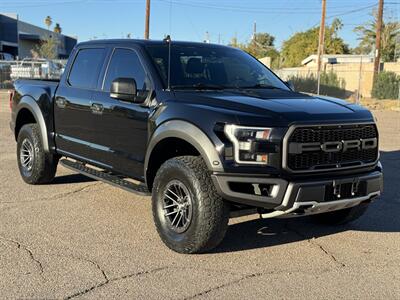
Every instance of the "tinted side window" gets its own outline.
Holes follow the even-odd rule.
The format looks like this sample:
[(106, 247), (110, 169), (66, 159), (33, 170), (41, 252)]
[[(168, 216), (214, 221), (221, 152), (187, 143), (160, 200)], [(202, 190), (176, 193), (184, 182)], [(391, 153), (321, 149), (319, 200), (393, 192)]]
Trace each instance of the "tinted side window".
[(96, 87), (98, 77), (100, 69), (102, 65), (104, 58), (105, 49), (81, 49), (78, 53), (72, 66), (68, 81), (72, 87), (76, 87), (83, 88), (92, 89)]
[(125, 49), (116, 49), (114, 52), (109, 65), (106, 76), (103, 89), (105, 91), (110, 91), (111, 84), (113, 80), (120, 77), (123, 78), (131, 78), (135, 79), (137, 85), (137, 89), (143, 91), (147, 90), (149, 86), (145, 71), (141, 63), (137, 54), (133, 50)]

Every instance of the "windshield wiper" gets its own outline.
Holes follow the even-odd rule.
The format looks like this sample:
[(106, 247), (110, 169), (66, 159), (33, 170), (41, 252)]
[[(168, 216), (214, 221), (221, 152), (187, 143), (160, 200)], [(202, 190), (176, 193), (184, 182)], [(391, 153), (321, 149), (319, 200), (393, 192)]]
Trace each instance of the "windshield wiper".
[(212, 84), (196, 83), (198, 84), (188, 85), (174, 85), (170, 87), (173, 89), (187, 89), (204, 90), (222, 90), (226, 88), (225, 86), (221, 85)]
[(271, 85), (257, 83), (251, 86), (237, 86), (238, 89), (279, 89), (283, 90), (283, 88), (278, 87)]

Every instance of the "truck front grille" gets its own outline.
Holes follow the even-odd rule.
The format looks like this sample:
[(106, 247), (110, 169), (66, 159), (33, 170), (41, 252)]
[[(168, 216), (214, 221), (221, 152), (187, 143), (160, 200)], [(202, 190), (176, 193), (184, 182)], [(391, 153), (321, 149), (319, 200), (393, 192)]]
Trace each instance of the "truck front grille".
[[(353, 124), (351, 125), (307, 126), (296, 127), (289, 130), (286, 140), (286, 153), (284, 153), (284, 167), (294, 172), (305, 172), (318, 171), (365, 166), (373, 163), (377, 160), (378, 154), (378, 147), (377, 143), (378, 133), (375, 124)], [(369, 145), (363, 145), (363, 141), (369, 141)], [(347, 149), (346, 145), (353, 145)]]

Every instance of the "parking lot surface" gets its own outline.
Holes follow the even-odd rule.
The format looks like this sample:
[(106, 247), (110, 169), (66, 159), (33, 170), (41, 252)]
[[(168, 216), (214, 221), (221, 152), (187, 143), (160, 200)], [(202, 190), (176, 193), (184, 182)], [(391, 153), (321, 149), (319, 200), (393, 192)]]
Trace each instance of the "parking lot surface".
[(24, 184), (18, 173), (15, 150), (16, 145), (8, 124), (10, 115), (7, 96), (3, 91), (0, 98), (0, 298), (11, 299), (98, 298), (191, 299), (295, 298), (354, 299), (400, 299), (400, 112), (374, 111), (380, 130), (381, 159), (384, 167), (385, 183), (384, 195), (372, 204), (364, 217), (349, 225), (334, 227), (318, 226), (307, 219), (279, 219), (261, 220), (256, 215), (232, 219), (226, 237), (221, 246), (211, 253), (199, 255), (181, 255), (168, 250), (159, 239), (152, 221), (150, 198), (139, 196), (71, 172), (59, 166), (54, 184), (35, 186)]

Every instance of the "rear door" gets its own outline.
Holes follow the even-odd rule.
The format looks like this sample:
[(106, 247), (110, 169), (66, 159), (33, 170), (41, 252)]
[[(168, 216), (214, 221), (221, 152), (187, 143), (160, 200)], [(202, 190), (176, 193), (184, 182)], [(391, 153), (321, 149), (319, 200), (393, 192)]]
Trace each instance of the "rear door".
[(115, 170), (119, 172), (141, 180), (143, 179), (144, 162), (146, 150), (148, 130), (147, 129), (147, 123), (150, 111), (149, 106), (142, 103), (137, 103), (127, 102), (116, 99), (110, 97), (110, 89), (112, 81), (117, 78), (134, 78), (137, 84), (138, 94), (144, 100), (150, 97), (150, 79), (141, 60), (138, 50), (133, 48), (114, 48), (100, 90), (96, 91), (93, 96), (93, 104), (100, 107), (101, 111), (93, 115), (95, 135), (96, 135), (96, 141), (99, 145), (97, 156), (102, 163), (108, 165), (112, 165)]
[(93, 126), (93, 115), (91, 107), (91, 102), (94, 91), (98, 86), (99, 74), (105, 60), (106, 48), (85, 48), (79, 49), (75, 56), (69, 73), (64, 76), (56, 93), (54, 107), (55, 133), (56, 131), (55, 140), (57, 149), (62, 154), (80, 157), (85, 160), (90, 160), (92, 157), (92, 149), (95, 145), (96, 138)]

